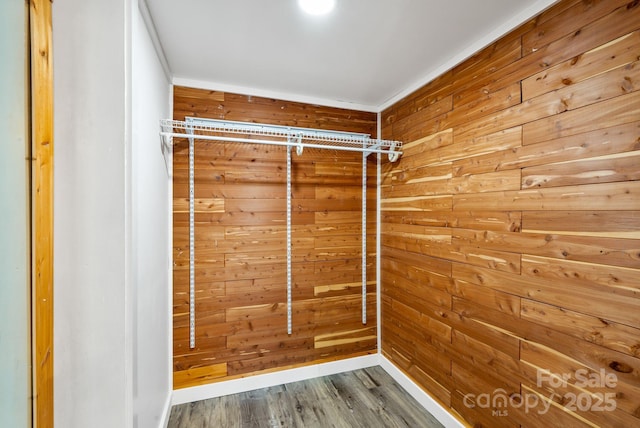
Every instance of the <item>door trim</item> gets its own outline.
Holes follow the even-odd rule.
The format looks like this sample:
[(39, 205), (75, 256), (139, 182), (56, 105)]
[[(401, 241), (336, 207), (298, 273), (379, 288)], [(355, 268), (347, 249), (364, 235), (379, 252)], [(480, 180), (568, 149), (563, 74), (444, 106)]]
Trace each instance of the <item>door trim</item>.
[(53, 112), (52, 21), (51, 0), (30, 0), (29, 4), (31, 76), (32, 185), (32, 318), (33, 380), (33, 427), (53, 427), (53, 180)]

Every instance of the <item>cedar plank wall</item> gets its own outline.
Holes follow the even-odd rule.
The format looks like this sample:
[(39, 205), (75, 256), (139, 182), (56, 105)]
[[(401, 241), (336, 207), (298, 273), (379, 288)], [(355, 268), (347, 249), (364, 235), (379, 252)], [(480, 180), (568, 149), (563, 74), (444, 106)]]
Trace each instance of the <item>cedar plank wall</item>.
[[(382, 138), (404, 141), (404, 155), (398, 163), (384, 165), (382, 196), (382, 352), (442, 404), (473, 426), (640, 426), (640, 130), (640, 6), (637, 1), (588, 1), (563, 0), (382, 113)], [(501, 391), (540, 401), (534, 410), (515, 405), (488, 407), (468, 396), (465, 405), (465, 394), (500, 396)], [(576, 387), (576, 369), (603, 370), (618, 377), (615, 388)], [(571, 376), (566, 385), (553, 388), (548, 381), (537, 383), (537, 368)], [(584, 393), (615, 393), (615, 411), (602, 395), (580, 395)], [(577, 411), (563, 412), (562, 404)]]
[[(375, 244), (375, 211), (370, 211), (368, 231), (368, 325), (361, 323), (361, 154), (307, 149), (298, 157), (293, 150), (292, 250), (293, 282), (293, 335), (287, 336), (286, 306), (286, 149), (282, 147), (212, 142), (195, 142), (196, 348), (189, 350), (188, 283), (188, 145), (176, 138), (174, 149), (174, 310), (174, 388), (181, 388), (264, 372), (377, 352)], [(189, 116), (367, 133), (375, 137), (377, 114), (183, 87), (174, 87), (174, 119), (181, 120)], [(369, 207), (375, 208), (375, 157), (369, 161)]]

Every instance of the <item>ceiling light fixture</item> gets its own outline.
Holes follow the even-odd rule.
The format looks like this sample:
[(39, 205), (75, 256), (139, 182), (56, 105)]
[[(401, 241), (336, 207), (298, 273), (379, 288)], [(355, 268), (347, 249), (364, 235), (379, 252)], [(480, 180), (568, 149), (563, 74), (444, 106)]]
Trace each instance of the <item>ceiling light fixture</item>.
[(307, 13), (313, 15), (323, 15), (331, 12), (335, 6), (335, 0), (298, 0), (298, 5)]

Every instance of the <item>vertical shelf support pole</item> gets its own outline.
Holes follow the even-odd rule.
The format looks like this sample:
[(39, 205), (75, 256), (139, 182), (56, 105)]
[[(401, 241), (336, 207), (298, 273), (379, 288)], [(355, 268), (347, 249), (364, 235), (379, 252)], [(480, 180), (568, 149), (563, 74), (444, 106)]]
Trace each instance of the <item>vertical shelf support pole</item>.
[(367, 321), (366, 301), (367, 287), (367, 159), (368, 153), (363, 151), (362, 170), (362, 249), (362, 324), (366, 325)]
[(292, 290), (292, 228), (292, 176), (291, 153), (291, 146), (287, 145), (287, 181), (286, 190), (287, 194), (286, 221), (286, 232), (287, 272), (287, 329), (288, 335), (292, 335), (292, 304), (291, 300)]
[[(194, 138), (190, 136), (189, 141), (189, 343), (190, 349), (195, 349), (195, 217), (195, 210), (194, 201), (195, 195), (194, 188), (195, 186), (194, 181)], [(189, 132), (191, 135), (194, 131), (190, 129)]]

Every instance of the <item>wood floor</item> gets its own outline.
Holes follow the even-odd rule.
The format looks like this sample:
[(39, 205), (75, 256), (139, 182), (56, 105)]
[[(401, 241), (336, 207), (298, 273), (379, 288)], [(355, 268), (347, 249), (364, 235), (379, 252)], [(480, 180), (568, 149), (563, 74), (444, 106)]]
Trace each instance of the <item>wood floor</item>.
[(443, 427), (438, 421), (422, 407), (380, 367), (370, 368), (236, 394), (176, 406), (172, 407), (168, 428), (217, 427), (296, 427), (300, 428), (327, 427), (364, 427), (368, 428), (387, 427)]

